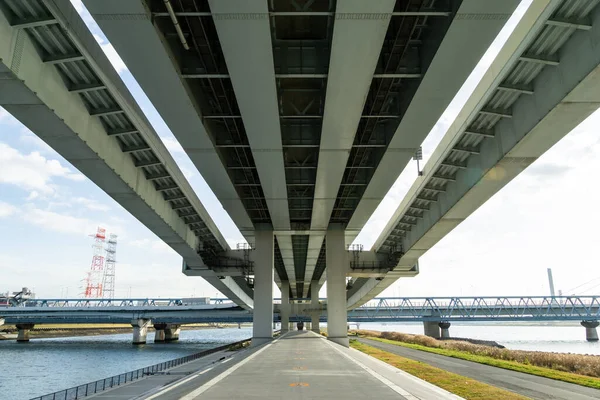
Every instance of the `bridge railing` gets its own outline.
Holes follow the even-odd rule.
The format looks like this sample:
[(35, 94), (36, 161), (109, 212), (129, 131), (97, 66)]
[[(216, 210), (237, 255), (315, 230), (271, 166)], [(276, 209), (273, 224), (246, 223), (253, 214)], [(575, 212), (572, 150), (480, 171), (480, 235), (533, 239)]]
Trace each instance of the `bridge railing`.
[(420, 298), (377, 298), (356, 309), (349, 311), (348, 318), (362, 317), (375, 320), (379, 318), (402, 320), (419, 319), (425, 320), (482, 319), (500, 319), (504, 318), (541, 320), (558, 318), (563, 319), (600, 319), (600, 296), (510, 296), (508, 297), (442, 297)]
[(247, 339), (238, 342), (232, 343), (187, 356), (167, 361), (121, 374), (63, 390), (33, 398), (32, 400), (73, 400), (80, 399), (85, 397), (144, 377), (148, 375), (153, 375), (174, 367), (193, 361), (219, 351), (225, 350), (231, 346), (240, 344), (246, 342), (251, 339)]
[(85, 298), (70, 298), (66, 299), (31, 299), (18, 305), (22, 307), (103, 307), (146, 306), (172, 306), (222, 304), (233, 304), (232, 301), (226, 298), (211, 298), (204, 301), (200, 298), (135, 298), (131, 299), (121, 298), (112, 299), (104, 298), (97, 299)]

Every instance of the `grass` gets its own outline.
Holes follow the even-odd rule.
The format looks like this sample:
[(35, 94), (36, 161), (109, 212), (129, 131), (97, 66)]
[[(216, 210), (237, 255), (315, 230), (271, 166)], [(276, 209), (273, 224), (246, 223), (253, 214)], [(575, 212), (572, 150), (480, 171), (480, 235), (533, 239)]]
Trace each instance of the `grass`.
[(507, 400), (522, 400), (528, 398), (520, 395), (491, 385), (485, 384), (476, 380), (456, 374), (416, 361), (399, 356), (361, 343), (355, 340), (350, 341), (352, 347), (362, 352), (385, 362), (393, 366), (450, 392), (466, 399), (484, 399)]
[[(373, 335), (360, 331), (361, 335), (377, 341), (451, 357), (457, 358), (506, 369), (530, 374), (590, 387), (600, 389), (600, 380), (595, 376), (591, 376), (587, 374), (596, 374), (600, 357), (569, 354), (536, 352), (502, 349), (455, 341), (439, 341), (429, 337), (421, 338), (416, 337), (422, 335), (408, 335), (413, 343), (406, 342), (402, 340), (385, 338), (398, 336), (398, 334), (386, 332)], [(568, 368), (579, 372), (564, 371)], [(430, 345), (416, 343), (421, 341)], [(575, 360), (579, 360), (578, 364)]]

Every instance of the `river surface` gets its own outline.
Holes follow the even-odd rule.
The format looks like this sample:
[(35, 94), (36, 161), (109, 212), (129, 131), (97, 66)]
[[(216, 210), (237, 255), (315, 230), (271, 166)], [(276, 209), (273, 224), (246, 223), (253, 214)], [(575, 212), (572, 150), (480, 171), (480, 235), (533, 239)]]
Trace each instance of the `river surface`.
[[(152, 344), (153, 332), (148, 335), (149, 343), (142, 346), (131, 346), (131, 333), (124, 334), (67, 338), (33, 339), (28, 343), (17, 343), (13, 341), (0, 341), (0, 400), (14, 400), (27, 399), (133, 370), (251, 337), (251, 327), (239, 329), (183, 330), (177, 343)], [(518, 349), (553, 352), (565, 352), (600, 355), (600, 342), (590, 343), (585, 341), (585, 329), (580, 326), (512, 326), (496, 324), (467, 324), (453, 323), (450, 329), (451, 336), (495, 341), (511, 349)], [(360, 323), (361, 329), (422, 334), (423, 328), (421, 323)]]
[(179, 342), (156, 344), (152, 343), (154, 332), (148, 334), (148, 344), (140, 346), (132, 346), (132, 333), (110, 335), (64, 338), (33, 339), (28, 343), (18, 343), (13, 340), (0, 340), (0, 400), (16, 400), (27, 399), (123, 373), (230, 343), (250, 338), (252, 334), (251, 328), (231, 329), (182, 330)]

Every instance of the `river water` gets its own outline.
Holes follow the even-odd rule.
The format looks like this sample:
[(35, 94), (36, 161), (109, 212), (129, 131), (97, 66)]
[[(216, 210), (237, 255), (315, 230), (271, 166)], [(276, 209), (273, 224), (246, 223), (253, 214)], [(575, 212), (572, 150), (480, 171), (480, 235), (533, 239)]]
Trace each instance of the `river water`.
[(0, 400), (16, 400), (27, 399), (75, 386), (195, 353), (229, 343), (246, 339), (252, 336), (251, 328), (229, 329), (182, 330), (179, 342), (157, 344), (151, 343), (154, 333), (148, 335), (148, 344), (141, 346), (133, 346), (131, 333), (123, 334), (67, 338), (33, 339), (28, 343), (17, 343), (13, 340), (0, 341)]
[[(251, 337), (251, 327), (239, 329), (185, 330), (181, 332), (180, 341), (176, 343), (158, 344), (151, 343), (153, 333), (148, 335), (149, 343), (142, 346), (131, 346), (131, 333), (124, 334), (67, 338), (33, 339), (28, 343), (19, 344), (14, 341), (0, 341), (0, 400), (14, 400), (27, 399), (122, 373)], [(585, 329), (580, 326), (512, 326), (496, 324), (467, 324), (453, 323), (450, 329), (451, 336), (497, 341), (508, 348), (552, 352), (565, 352), (600, 355), (600, 343), (585, 342)], [(421, 323), (360, 323), (361, 329), (422, 334), (423, 328)]]

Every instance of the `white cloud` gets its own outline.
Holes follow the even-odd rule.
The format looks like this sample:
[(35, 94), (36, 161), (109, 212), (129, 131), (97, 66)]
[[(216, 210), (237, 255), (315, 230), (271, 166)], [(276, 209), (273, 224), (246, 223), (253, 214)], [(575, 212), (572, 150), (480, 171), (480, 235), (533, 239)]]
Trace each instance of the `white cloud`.
[(56, 232), (78, 234), (83, 235), (95, 231), (96, 225), (89, 219), (58, 213), (33, 207), (26, 207), (23, 211), (23, 219), (28, 222)]
[(0, 122), (4, 123), (13, 119), (12, 115), (5, 110), (4, 108), (0, 107)]
[(46, 158), (36, 151), (29, 154), (22, 153), (18, 150), (0, 142), (0, 183), (10, 184), (18, 186), (26, 190), (34, 190), (44, 194), (54, 194), (57, 188), (52, 184), (53, 178), (63, 178), (74, 181), (82, 181), (86, 178), (81, 174), (77, 172), (73, 172), (68, 168), (63, 166), (58, 160)]
[(26, 199), (27, 201), (31, 201), (37, 199), (39, 196), (39, 192), (35, 191), (32, 191)]
[(115, 69), (119, 74), (128, 69), (120, 56), (114, 48), (112, 44), (109, 43), (105, 37), (99, 34), (94, 34), (94, 37), (101, 47), (103, 51)]
[(17, 208), (10, 204), (4, 202), (0, 202), (0, 218), (7, 217), (13, 215), (17, 210)]
[(171, 254), (175, 254), (175, 252), (170, 246), (160, 239), (156, 240), (153, 240), (146, 238), (142, 239), (138, 239), (127, 242), (131, 246), (144, 249), (150, 249), (157, 252), (162, 253)]
[(90, 210), (97, 211), (106, 211), (110, 210), (110, 207), (97, 201), (96, 200), (83, 197), (79, 197), (72, 200), (76, 203), (81, 204), (85, 207)]
[(167, 137), (161, 137), (161, 139), (167, 148), (172, 154), (175, 153), (185, 153), (184, 149), (183, 148), (180, 144), (175, 138)]
[(124, 229), (116, 224), (111, 224), (104, 221), (94, 221), (85, 217), (81, 217), (68, 214), (41, 209), (31, 205), (27, 205), (21, 208), (21, 218), (27, 222), (55, 232), (82, 235), (87, 235), (96, 232), (98, 225), (106, 228), (107, 232), (120, 234), (124, 233)]
[(79, 14), (81, 14), (84, 12), (85, 8), (82, 0), (70, 0), (72, 4)]

